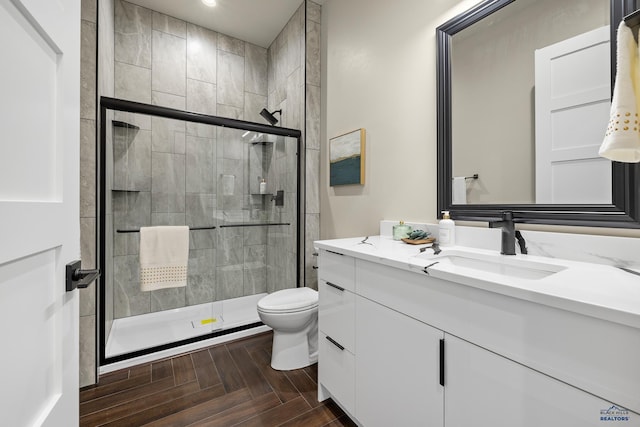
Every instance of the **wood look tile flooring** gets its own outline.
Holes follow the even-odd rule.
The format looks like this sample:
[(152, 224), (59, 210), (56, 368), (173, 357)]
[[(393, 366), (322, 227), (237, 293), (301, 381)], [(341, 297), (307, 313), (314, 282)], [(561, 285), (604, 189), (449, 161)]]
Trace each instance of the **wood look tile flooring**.
[(352, 422), (332, 400), (317, 402), (317, 365), (293, 371), (275, 371), (270, 366), (272, 333), (268, 332), (248, 338), (214, 346), (189, 353), (109, 373), (100, 377), (98, 384), (80, 391), (80, 426), (124, 426), (128, 427), (151, 426), (354, 426)]

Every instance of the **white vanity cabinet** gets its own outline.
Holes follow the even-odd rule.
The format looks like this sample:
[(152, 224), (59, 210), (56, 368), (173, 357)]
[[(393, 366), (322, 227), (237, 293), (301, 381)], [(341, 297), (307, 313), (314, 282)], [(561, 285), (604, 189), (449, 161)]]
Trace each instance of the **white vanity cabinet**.
[(439, 354), (440, 341), (444, 336), (443, 332), (363, 297), (356, 296), (356, 346), (358, 350), (356, 357), (356, 417), (358, 422), (365, 426), (443, 426), (443, 406), (444, 388), (440, 385)]
[(318, 365), (319, 388), (318, 392), (320, 401), (332, 396), (353, 418), (355, 411), (355, 258), (335, 252), (321, 251), (318, 258), (319, 278), (318, 288), (319, 294), (318, 322), (319, 328), (318, 359), (323, 361)]
[[(445, 339), (445, 417), (447, 427), (487, 426), (498, 427), (534, 427), (547, 426), (570, 427), (584, 427), (610, 425), (638, 426), (638, 420), (606, 422), (600, 419), (607, 416), (614, 417), (616, 411), (612, 404), (562, 382), (453, 336), (447, 335)], [(601, 414), (609, 410), (611, 414)], [(619, 413), (618, 417), (627, 416)]]
[[(462, 427), (475, 426), (535, 427), (543, 425), (559, 427), (617, 425), (640, 427), (640, 415), (620, 407), (625, 403), (636, 412), (640, 370), (637, 361), (639, 344), (637, 329), (431, 277), (419, 271), (411, 271), (353, 257), (321, 250), (319, 254), (319, 401), (331, 397), (359, 424), (368, 427), (397, 425)], [(601, 337), (617, 343), (617, 347), (597, 345)], [(607, 417), (620, 420), (610, 422)]]

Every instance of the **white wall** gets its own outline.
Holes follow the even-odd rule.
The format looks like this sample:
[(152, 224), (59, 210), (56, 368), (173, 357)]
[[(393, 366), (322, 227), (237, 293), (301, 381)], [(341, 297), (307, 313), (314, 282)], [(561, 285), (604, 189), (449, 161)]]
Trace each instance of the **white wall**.
[[(377, 234), (379, 220), (386, 218), (432, 222), (436, 220), (436, 50), (435, 27), (476, 4), (478, 0), (398, 0), (393, 2), (381, 0), (328, 0), (323, 6), (322, 26), (323, 126), (321, 136), (320, 212), (321, 238)], [(327, 142), (330, 138), (361, 127), (367, 131), (365, 186), (329, 187)]]
[[(397, 0), (392, 2), (380, 0), (326, 0), (322, 10), (322, 109), (320, 191), (320, 235), (321, 239), (378, 234), (378, 222), (382, 219), (403, 219), (408, 221), (437, 222), (436, 177), (436, 27), (478, 3), (478, 0)], [(367, 130), (366, 167), (366, 184), (362, 186), (329, 187), (327, 142), (330, 138), (361, 127)], [(518, 228), (577, 233), (640, 237), (640, 231), (624, 229), (594, 229), (581, 227), (521, 226)], [(486, 223), (467, 223), (463, 224), (486, 227)]]

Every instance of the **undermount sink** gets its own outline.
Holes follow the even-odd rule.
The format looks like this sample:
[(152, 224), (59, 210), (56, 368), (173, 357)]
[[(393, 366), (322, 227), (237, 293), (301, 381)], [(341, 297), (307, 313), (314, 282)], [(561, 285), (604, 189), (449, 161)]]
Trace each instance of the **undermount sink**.
[(533, 280), (547, 277), (565, 269), (567, 267), (536, 261), (514, 258), (510, 256), (481, 254), (454, 250), (455, 251), (445, 252), (436, 256), (432, 255), (430, 256), (423, 254), (416, 256), (435, 263), (449, 264), (453, 266), (516, 278)]

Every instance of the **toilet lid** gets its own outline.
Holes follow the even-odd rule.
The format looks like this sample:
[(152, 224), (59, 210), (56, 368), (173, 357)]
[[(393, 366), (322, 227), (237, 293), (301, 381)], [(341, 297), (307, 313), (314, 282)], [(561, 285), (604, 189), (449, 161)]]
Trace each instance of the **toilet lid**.
[(275, 292), (268, 295), (259, 300), (258, 305), (259, 309), (271, 311), (291, 311), (303, 309), (308, 307), (312, 307), (318, 304), (318, 292), (312, 289), (305, 287), (300, 288), (286, 289)]

